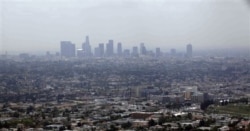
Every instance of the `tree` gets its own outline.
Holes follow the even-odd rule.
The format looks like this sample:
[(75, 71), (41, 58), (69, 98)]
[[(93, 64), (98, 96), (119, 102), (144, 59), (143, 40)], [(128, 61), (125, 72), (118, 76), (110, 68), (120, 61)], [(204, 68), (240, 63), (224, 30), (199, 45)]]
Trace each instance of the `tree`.
[(167, 124), (167, 129), (171, 130), (169, 129), (171, 129), (171, 124)]
[(178, 129), (179, 131), (183, 130), (183, 129), (180, 123), (177, 123), (178, 127)]
[(77, 124), (77, 127), (81, 127), (82, 125), (81, 121), (80, 123), (79, 121)]
[(115, 127), (115, 125), (111, 125), (109, 130), (106, 131), (117, 131), (118, 129), (119, 128)]
[(7, 102), (5, 102), (2, 107), (2, 109), (4, 109), (8, 107), (9, 107), (9, 103)]
[(148, 125), (149, 127), (154, 126), (157, 124), (153, 119), (151, 119), (148, 121)]
[(188, 125), (185, 127), (185, 131), (189, 131), (193, 129), (192, 125), (188, 124), (190, 125)]
[(187, 118), (191, 120), (192, 118), (192, 113), (188, 113), (187, 116)]
[(33, 106), (29, 106), (28, 108), (27, 106), (26, 113), (29, 114), (31, 112), (33, 112), (35, 108)]
[(166, 122), (165, 118), (166, 117), (162, 116), (158, 119), (158, 124), (161, 125)]
[(21, 120), (21, 124), (22, 122), (25, 126), (29, 127), (33, 127), (34, 125), (33, 121), (34, 122), (31, 118), (25, 118)]
[(250, 131), (250, 122), (247, 127), (247, 131)]
[(57, 107), (54, 107), (52, 111), (52, 116), (55, 117), (59, 114), (59, 111)]
[(146, 131), (146, 129), (144, 127), (140, 126), (136, 128), (136, 131)]
[(13, 115), (13, 117), (19, 118), (19, 116), (20, 116), (18, 112), (14, 112)]
[(10, 123), (6, 121), (6, 123), (5, 121), (2, 125), (3, 128), (10, 128)]
[(200, 120), (199, 125), (200, 127), (205, 126), (205, 122), (202, 118), (202, 120)]
[(202, 102), (200, 106), (201, 110), (206, 110), (208, 106), (214, 103), (212, 100), (206, 100), (208, 101), (204, 101), (203, 104)]
[(72, 130), (71, 124), (68, 124), (67, 127), (68, 130)]
[(211, 131), (216, 131), (220, 128), (216, 126), (212, 128)]
[(132, 125), (132, 123), (128, 121), (128, 122), (122, 124), (121, 127), (125, 129), (127, 129), (131, 127)]
[(63, 126), (59, 128), (59, 131), (64, 131), (65, 129), (65, 127)]

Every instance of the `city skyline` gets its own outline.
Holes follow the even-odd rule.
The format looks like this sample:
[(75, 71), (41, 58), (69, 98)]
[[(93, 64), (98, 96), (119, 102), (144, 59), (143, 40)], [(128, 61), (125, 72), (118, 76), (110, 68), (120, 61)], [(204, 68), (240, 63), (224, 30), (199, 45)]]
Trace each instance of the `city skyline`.
[[(195, 44), (191, 43), (187, 43), (182, 47), (180, 48), (168, 47), (166, 51), (166, 49), (156, 45), (155, 46), (149, 45), (148, 44), (143, 42), (132, 44), (130, 46), (126, 46), (126, 44), (124, 48), (123, 42), (119, 41), (116, 41), (112, 39), (109, 39), (98, 44), (93, 44), (89, 41), (93, 41), (90, 39), (88, 35), (86, 35), (81, 43), (78, 43), (78, 44), (71, 40), (63, 40), (59, 41), (59, 47), (57, 42), (57, 44), (58, 50), (53, 51), (47, 50), (41, 50), (37, 52), (29, 52), (25, 51), (17, 52), (10, 52), (6, 51), (1, 54), (6, 55), (18, 55), (22, 54), (37, 55), (47, 55), (48, 53), (51, 55), (58, 55), (68, 57), (91, 57), (95, 56), (96, 57), (119, 56), (123, 56), (123, 57), (128, 55), (134, 57), (140, 55), (147, 55), (151, 54), (151, 56), (166, 56), (164, 55), (177, 56), (192, 57), (194, 53), (196, 57), (197, 56), (201, 55), (224, 56), (250, 56), (250, 48), (244, 49), (231, 48), (217, 49), (200, 49), (200, 50), (196, 48)], [(64, 51), (67, 47), (70, 51), (65, 54), (61, 54), (63, 49)], [(193, 46), (195, 46), (195, 52), (193, 52)], [(66, 46), (62, 47), (62, 44), (66, 44)], [(67, 54), (70, 52), (72, 54)], [(111, 47), (109, 47), (110, 45), (111, 43)], [(97, 54), (95, 53), (98, 52)]]
[[(176, 55), (180, 56), (191, 57), (195, 54), (195, 56), (204, 55), (209, 56), (207, 55), (214, 56), (250, 56), (250, 51), (249, 49), (243, 50), (239, 50), (236, 48), (232, 49), (228, 48), (223, 49), (207, 50), (200, 50), (196, 48), (196, 44), (195, 47), (195, 52), (193, 52), (193, 43), (185, 43), (187, 44), (181, 48), (185, 48), (184, 49), (172, 48), (167, 49), (169, 50), (163, 50), (165, 49), (161, 47), (156, 45), (153, 47), (148, 46), (148, 45), (143, 42), (131, 45), (130, 47), (126, 46), (126, 47), (123, 46), (122, 42), (118, 41), (118, 42), (111, 39), (102, 42), (95, 46), (92, 45), (89, 39), (89, 35), (85, 36), (85, 41), (83, 42), (81, 47), (75, 47), (76, 53), (75, 53), (77, 57), (88, 56), (106, 57), (115, 56), (130, 56), (147, 55), (151, 54), (151, 56), (163, 56), (167, 55), (176, 56)], [(87, 50), (85, 49), (86, 47), (84, 46), (86, 43), (89, 48)], [(54, 53), (59, 53), (58, 51)], [(91, 46), (93, 47), (91, 50)]]
[(222, 1), (206, 0), (202, 1), (194, 0), (183, 1), (179, 0), (161, 0), (153, 1), (149, 0), (145, 1), (139, 0), (135, 1), (129, 0), (122, 1), (122, 0), (115, 1), (109, 0), (100, 1), (100, 0), (89, 1), (67, 0), (56, 0), (52, 1), (46, 0), (29, 1), (21, 0), (2, 0), (0, 3), (1, 11), (0, 23), (1, 33), (0, 48), (1, 54), (6, 52), (11, 53), (33, 52), (32, 53), (49, 51), (52, 52), (59, 52), (58, 41), (63, 40), (71, 40), (76, 44), (76, 48), (80, 48), (85, 35), (91, 36), (91, 42), (93, 47), (107, 40), (111, 39), (115, 42), (122, 42), (124, 49), (131, 47), (136, 44), (145, 43), (149, 49), (153, 49), (156, 47), (161, 47), (161, 50), (166, 52), (173, 48), (179, 51), (185, 51), (185, 47), (187, 43), (192, 43), (196, 48), (196, 50), (242, 50), (249, 51), (250, 47), (249, 12), (249, 7), (246, 0), (241, 1), (231, 0), (220, 0)]
[[(92, 49), (92, 45), (90, 41), (89, 36), (86, 36), (81, 48), (76, 48), (76, 46), (73, 42), (69, 41), (61, 41), (60, 48), (60, 53), (62, 57), (80, 57), (78, 58), (85, 57), (112, 57), (116, 56), (121, 57), (125, 57), (132, 56), (130, 57), (149, 56), (160, 57), (165, 55), (168, 52), (163, 52), (161, 51), (161, 47), (154, 47), (154, 49), (147, 48), (145, 44), (141, 43), (137, 46), (136, 44), (129, 48), (124, 49), (122, 48), (123, 46), (121, 42), (114, 42), (114, 40), (108, 40), (105, 48), (104, 43), (101, 43)], [(187, 57), (191, 58), (193, 53), (192, 44), (190, 43), (186, 45), (186, 51), (183, 55)], [(169, 55), (176, 56), (176, 48), (175, 50), (175, 54), (172, 53)], [(173, 48), (169, 51), (172, 52)], [(180, 53), (184, 53), (182, 52), (177, 52)]]

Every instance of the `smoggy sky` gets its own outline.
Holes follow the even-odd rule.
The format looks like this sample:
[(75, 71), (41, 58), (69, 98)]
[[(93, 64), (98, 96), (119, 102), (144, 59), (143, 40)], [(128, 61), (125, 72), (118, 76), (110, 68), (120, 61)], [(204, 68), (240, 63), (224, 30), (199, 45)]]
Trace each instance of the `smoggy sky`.
[(0, 11), (1, 15), (0, 19), (1, 37), (1, 52), (32, 52), (59, 51), (60, 45), (60, 41), (65, 40), (69, 40), (76, 44), (79, 49), (86, 35), (89, 35), (92, 49), (99, 43), (107, 43), (108, 39), (112, 39), (116, 42), (122, 42), (124, 48), (132, 48), (133, 45), (138, 45), (143, 41), (147, 48), (161, 47), (163, 50), (167, 51), (172, 48), (179, 50), (184, 50), (187, 43), (192, 43), (194, 50), (217, 49), (235, 49), (250, 49), (250, 8), (248, 0), (0, 0)]

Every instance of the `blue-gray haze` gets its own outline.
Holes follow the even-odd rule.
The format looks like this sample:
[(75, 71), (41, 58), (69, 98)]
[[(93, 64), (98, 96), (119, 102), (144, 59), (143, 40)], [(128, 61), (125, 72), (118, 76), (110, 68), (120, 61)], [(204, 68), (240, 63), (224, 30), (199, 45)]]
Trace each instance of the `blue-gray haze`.
[(79, 49), (87, 34), (93, 47), (100, 43), (106, 43), (109, 39), (113, 39), (115, 43), (119, 42), (123, 43), (124, 48), (132, 48), (133, 45), (139, 45), (142, 41), (149, 48), (161, 47), (163, 51), (167, 51), (172, 48), (179, 50), (185, 50), (185, 45), (191, 42), (195, 50), (232, 49), (250, 49), (250, 11), (249, 0), (0, 0), (0, 30), (1, 28), (0, 43), (1, 53), (6, 51), (11, 52), (41, 52), (50, 51), (52, 52), (59, 51), (59, 45), (61, 40), (69, 40), (76, 44)]

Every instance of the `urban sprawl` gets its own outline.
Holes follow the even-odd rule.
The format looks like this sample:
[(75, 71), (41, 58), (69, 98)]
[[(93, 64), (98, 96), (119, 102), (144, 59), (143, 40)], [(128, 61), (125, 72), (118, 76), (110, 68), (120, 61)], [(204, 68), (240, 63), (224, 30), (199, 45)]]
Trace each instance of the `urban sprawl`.
[(52, 54), (48, 52), (43, 56), (37, 56), (26, 54), (21, 54), (18, 56), (2, 55), (0, 58), (0, 130), (5, 131), (37, 131), (58, 130), (93, 131), (144, 131), (148, 130), (153, 131), (250, 131), (250, 106), (248, 103), (250, 96), (250, 61), (249, 57), (228, 57), (206, 56), (194, 56), (191, 43), (187, 45), (185, 54), (179, 55), (174, 48), (167, 55), (158, 48), (154, 51), (149, 51), (142, 42), (139, 47), (135, 46), (131, 49), (131, 53), (129, 49), (122, 50), (122, 43), (118, 43), (116, 52), (114, 52), (114, 40), (109, 40), (105, 47), (101, 42), (98, 47), (94, 48), (93, 53), (87, 36), (85, 41), (82, 45), (82, 49), (76, 49), (74, 44), (69, 41), (62, 41), (60, 44), (61, 49), (60, 53)]

